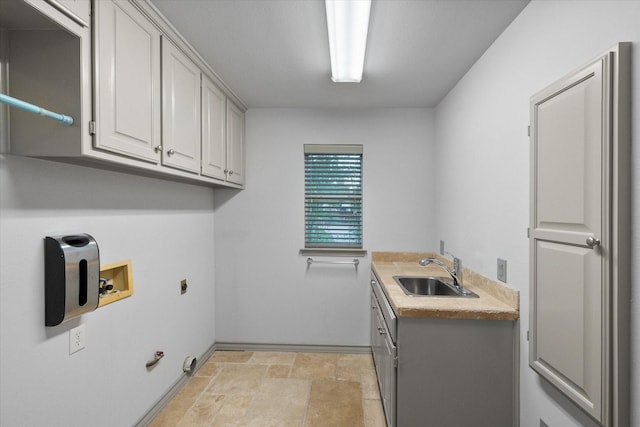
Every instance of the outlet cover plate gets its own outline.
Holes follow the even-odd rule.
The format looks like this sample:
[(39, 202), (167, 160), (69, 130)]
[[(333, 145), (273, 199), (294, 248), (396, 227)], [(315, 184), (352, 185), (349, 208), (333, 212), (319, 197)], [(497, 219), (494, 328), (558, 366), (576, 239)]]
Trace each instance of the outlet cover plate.
[(498, 258), (497, 261), (497, 279), (505, 283), (507, 282), (507, 261), (503, 259)]
[(70, 330), (69, 341), (69, 355), (73, 354), (80, 350), (85, 348), (86, 342), (85, 325), (83, 324), (77, 327)]

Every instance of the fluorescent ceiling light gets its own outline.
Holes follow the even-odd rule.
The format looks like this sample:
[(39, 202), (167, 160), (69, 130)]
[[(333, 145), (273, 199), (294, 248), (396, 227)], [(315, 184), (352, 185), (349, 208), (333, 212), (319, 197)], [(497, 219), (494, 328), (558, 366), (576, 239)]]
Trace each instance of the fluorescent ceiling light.
[(371, 0), (325, 0), (327, 18), (332, 74), (332, 81), (337, 82), (360, 82), (362, 78), (366, 44), (370, 14)]

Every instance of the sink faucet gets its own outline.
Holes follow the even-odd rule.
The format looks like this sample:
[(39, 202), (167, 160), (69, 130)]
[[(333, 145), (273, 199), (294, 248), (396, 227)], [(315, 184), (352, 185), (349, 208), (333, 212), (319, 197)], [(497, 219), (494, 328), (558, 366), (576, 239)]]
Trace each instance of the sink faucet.
[(439, 266), (445, 270), (451, 277), (453, 281), (454, 285), (461, 293), (465, 294), (469, 293), (463, 288), (462, 275), (462, 260), (450, 254), (453, 258), (453, 263), (454, 269), (452, 270), (445, 264), (437, 259), (431, 257), (425, 258), (419, 261), (420, 266), (425, 266), (430, 264), (434, 264)]

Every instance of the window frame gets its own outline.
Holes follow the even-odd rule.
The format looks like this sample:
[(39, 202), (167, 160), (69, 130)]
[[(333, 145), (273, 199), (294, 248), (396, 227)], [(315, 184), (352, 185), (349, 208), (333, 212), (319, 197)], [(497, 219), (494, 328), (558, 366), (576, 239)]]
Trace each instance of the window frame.
[[(367, 253), (363, 248), (364, 241), (363, 230), (363, 206), (364, 202), (363, 197), (363, 146), (360, 144), (304, 144), (304, 172), (305, 176), (304, 189), (304, 228), (304, 249), (301, 250), (301, 254), (309, 255), (314, 254), (328, 254), (340, 256), (361, 256)], [(311, 240), (308, 235), (309, 225), (308, 207), (311, 200), (315, 197), (310, 190), (307, 175), (309, 170), (308, 163), (308, 155), (323, 155), (355, 155), (359, 156), (359, 194), (354, 198), (353, 194), (349, 195), (339, 194), (339, 190), (336, 194), (329, 194), (338, 199), (342, 198), (352, 200), (358, 200), (359, 204), (359, 215), (358, 219), (359, 225), (359, 240), (356, 244), (348, 243), (341, 244), (338, 242), (323, 244)]]

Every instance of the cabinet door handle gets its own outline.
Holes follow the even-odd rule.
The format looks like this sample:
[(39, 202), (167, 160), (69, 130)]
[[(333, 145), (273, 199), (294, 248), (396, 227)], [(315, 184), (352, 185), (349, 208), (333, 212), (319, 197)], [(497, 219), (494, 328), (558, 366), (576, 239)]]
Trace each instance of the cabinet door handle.
[(231, 170), (229, 170), (229, 175), (233, 175), (235, 173)]
[(600, 240), (592, 236), (591, 236), (586, 239), (586, 243), (589, 247), (593, 248), (600, 245)]
[(386, 331), (383, 329), (385, 328), (379, 327), (378, 330), (381, 336), (382, 335), (386, 335)]
[(163, 148), (162, 145), (159, 145), (154, 148), (154, 149), (156, 153), (161, 152)]
[(173, 149), (171, 149), (167, 151), (167, 154), (170, 156), (174, 154), (175, 154), (175, 150)]
[(376, 281), (375, 280), (371, 280), (370, 283), (371, 285), (375, 285), (376, 283)]

